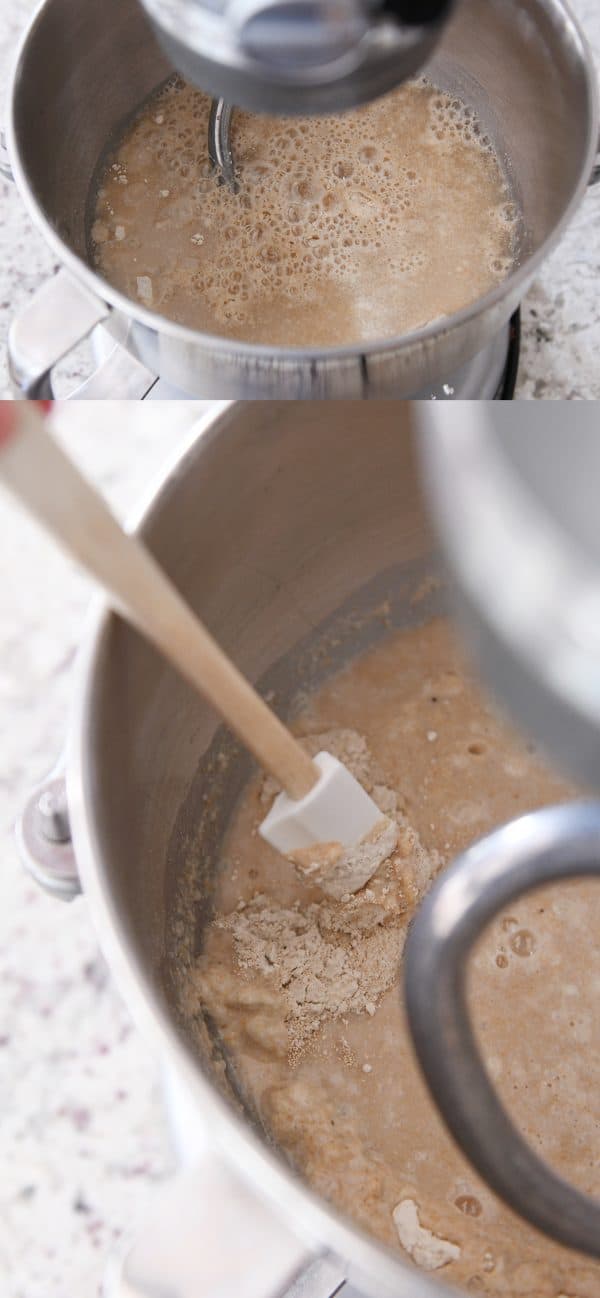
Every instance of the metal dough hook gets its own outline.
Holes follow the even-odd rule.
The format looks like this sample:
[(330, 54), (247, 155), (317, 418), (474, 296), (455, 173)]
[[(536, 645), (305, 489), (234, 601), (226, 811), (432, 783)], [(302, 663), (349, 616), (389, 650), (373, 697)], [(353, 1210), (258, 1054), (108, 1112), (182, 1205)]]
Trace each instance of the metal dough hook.
[(236, 193), (239, 187), (235, 175), (235, 168), (231, 145), (230, 132), (232, 115), (234, 110), (233, 106), (221, 99), (212, 101), (210, 110), (208, 126), (208, 153), (211, 164), (219, 176), (220, 182), (228, 185), (232, 192)]
[(405, 993), (409, 1024), (416, 1052), (435, 1103), (459, 1146), (488, 1184), (519, 1215), (554, 1240), (593, 1257), (600, 1258), (600, 1202), (565, 1182), (525, 1141), (499, 1100), (485, 1066), (471, 1025), (467, 993), (467, 959), (477, 939), (494, 917), (530, 890), (552, 882), (600, 875), (600, 803), (581, 802), (545, 808), (505, 825), (472, 845), (436, 881), (412, 923), (404, 953)]

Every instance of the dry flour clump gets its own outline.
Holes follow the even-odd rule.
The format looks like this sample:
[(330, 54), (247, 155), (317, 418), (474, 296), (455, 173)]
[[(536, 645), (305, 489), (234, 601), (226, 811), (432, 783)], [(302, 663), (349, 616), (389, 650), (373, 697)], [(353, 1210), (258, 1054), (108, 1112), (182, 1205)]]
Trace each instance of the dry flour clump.
[(413, 1199), (405, 1199), (395, 1207), (392, 1214), (400, 1242), (419, 1267), (428, 1270), (436, 1270), (461, 1257), (461, 1248), (454, 1243), (438, 1236), (421, 1225), (417, 1205)]
[[(409, 913), (442, 862), (437, 852), (427, 852), (404, 815), (397, 810), (397, 794), (378, 781), (382, 778), (369, 753), (365, 740), (353, 730), (336, 730), (303, 739), (304, 745), (311, 754), (325, 747), (348, 766), (390, 818), (396, 845), (381, 863), (367, 886), (353, 896), (283, 906), (263, 892), (229, 915), (216, 917), (215, 926), (232, 934), (235, 961), (242, 972), (261, 974), (282, 1000), (292, 1056), (302, 1050), (327, 1019), (353, 1013), (374, 1014), (381, 997), (397, 978)], [(277, 791), (272, 780), (268, 781), (270, 797)]]
[(288, 908), (280, 907), (264, 895), (259, 895), (241, 911), (218, 920), (218, 924), (232, 933), (236, 959), (240, 968), (262, 973), (285, 1001), (285, 1017), (293, 1053), (302, 1048), (328, 1018), (353, 1013), (374, 1013), (380, 998), (396, 978), (404, 941), (404, 928), (399, 921), (407, 906), (398, 895), (395, 913), (370, 900), (353, 898), (346, 904), (331, 902), (314, 903), (304, 909), (298, 903)]

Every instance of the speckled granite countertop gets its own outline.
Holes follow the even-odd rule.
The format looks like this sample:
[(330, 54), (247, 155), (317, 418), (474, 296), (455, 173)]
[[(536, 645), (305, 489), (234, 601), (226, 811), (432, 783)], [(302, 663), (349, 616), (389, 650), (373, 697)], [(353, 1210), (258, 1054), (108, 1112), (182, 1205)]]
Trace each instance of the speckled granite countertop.
[[(0, 492), (2, 627), (0, 650), (0, 1159), (0, 1293), (5, 1298), (96, 1298), (107, 1254), (144, 1210), (149, 1185), (166, 1174), (170, 1159), (157, 1083), (157, 1068), (114, 989), (98, 949), (83, 898), (67, 905), (46, 897), (21, 871), (12, 826), (31, 789), (52, 768), (64, 741), (73, 678), (72, 666), (89, 594), (89, 584), (4, 493)], [(105, 405), (64, 405), (60, 420), (67, 444), (122, 514), (130, 505), (203, 407), (183, 403), (170, 407), (167, 422), (163, 406)]]
[[(523, 398), (565, 398), (600, 399), (600, 187), (587, 195), (567, 235), (542, 270), (523, 304), (523, 346), (517, 395)], [(5, 340), (9, 322), (19, 306), (56, 267), (53, 257), (27, 218), (20, 200), (12, 186), (0, 180), (0, 396), (8, 395), (5, 360)], [(2, 0), (0, 19), (0, 85), (17, 38), (37, 0)], [(600, 71), (600, 7), (597, 0), (571, 0), (571, 6), (589, 37)], [(73, 386), (86, 375), (86, 357), (75, 357), (64, 377)]]

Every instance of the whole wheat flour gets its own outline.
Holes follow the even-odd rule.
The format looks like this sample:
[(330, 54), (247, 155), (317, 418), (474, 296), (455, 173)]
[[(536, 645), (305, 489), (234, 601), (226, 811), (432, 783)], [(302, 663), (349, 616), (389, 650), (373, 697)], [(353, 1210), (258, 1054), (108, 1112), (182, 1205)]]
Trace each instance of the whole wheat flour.
[[(215, 926), (232, 935), (238, 968), (260, 973), (284, 999), (291, 1056), (296, 1056), (327, 1019), (354, 1013), (374, 1014), (381, 997), (397, 978), (405, 938), (408, 914), (421, 893), (442, 864), (438, 851), (426, 851), (398, 807), (395, 791), (375, 782), (380, 775), (363, 737), (353, 730), (341, 729), (304, 737), (302, 743), (311, 755), (325, 748), (350, 768), (386, 815), (382, 823), (392, 831), (384, 830), (384, 856), (366, 888), (353, 895), (343, 895), (339, 902), (326, 897), (304, 906), (299, 902), (287, 907), (260, 893), (231, 913), (216, 917)], [(260, 801), (269, 800), (277, 790), (270, 776), (264, 783)], [(212, 1010), (219, 994), (218, 979), (210, 994)]]

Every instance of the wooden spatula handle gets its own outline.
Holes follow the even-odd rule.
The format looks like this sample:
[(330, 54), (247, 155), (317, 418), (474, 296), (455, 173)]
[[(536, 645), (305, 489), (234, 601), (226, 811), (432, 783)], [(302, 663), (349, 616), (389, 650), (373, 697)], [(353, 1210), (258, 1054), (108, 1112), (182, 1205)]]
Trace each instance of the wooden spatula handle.
[(33, 403), (12, 403), (12, 411), (0, 418), (0, 478), (102, 586), (119, 612), (132, 622), (217, 710), (263, 766), (279, 781), (290, 797), (298, 800), (311, 790), (320, 774), (308, 755), (215, 642), (144, 545), (123, 530), (98, 492), (90, 485), (47, 430), (44, 419)]

